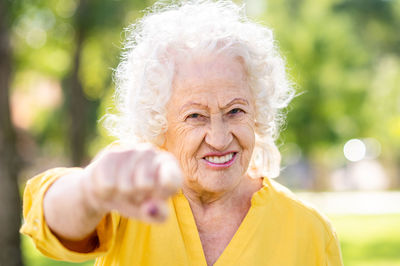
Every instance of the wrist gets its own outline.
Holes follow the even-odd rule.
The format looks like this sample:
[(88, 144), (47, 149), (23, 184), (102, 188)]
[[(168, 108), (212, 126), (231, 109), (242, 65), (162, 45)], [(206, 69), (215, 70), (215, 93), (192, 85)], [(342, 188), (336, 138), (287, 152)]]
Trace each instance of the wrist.
[(84, 169), (79, 179), (80, 184), (78, 185), (81, 189), (81, 197), (82, 205), (83, 205), (86, 212), (88, 214), (92, 217), (103, 217), (108, 211), (100, 201), (96, 195), (91, 182), (89, 169)]

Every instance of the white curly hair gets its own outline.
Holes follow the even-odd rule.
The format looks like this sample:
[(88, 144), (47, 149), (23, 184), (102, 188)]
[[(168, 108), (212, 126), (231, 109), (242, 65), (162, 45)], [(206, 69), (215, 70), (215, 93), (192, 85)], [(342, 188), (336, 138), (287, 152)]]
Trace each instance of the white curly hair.
[(284, 121), (284, 109), (294, 96), (294, 90), (286, 75), (285, 62), (278, 52), (272, 31), (268, 28), (250, 21), (246, 16), (243, 6), (239, 6), (230, 1), (189, 0), (171, 4), (156, 3), (144, 17), (127, 29), (127, 38), (120, 63), (115, 72), (116, 92), (114, 98), (118, 113), (105, 115), (105, 126), (112, 135), (118, 138), (121, 143), (149, 142), (161, 147), (164, 141), (163, 134), (167, 129), (166, 105), (170, 97), (175, 65), (173, 54), (188, 55), (204, 52), (214, 54), (221, 53), (240, 58), (246, 70), (250, 87), (255, 98), (256, 112), (256, 141), (248, 172), (253, 177), (275, 177), (279, 175), (280, 167), (280, 154), (274, 142)]

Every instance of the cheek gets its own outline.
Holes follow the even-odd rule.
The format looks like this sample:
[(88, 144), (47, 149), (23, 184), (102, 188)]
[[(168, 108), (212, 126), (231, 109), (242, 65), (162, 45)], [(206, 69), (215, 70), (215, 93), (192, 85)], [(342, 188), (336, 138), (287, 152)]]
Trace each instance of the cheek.
[(166, 144), (165, 146), (168, 151), (173, 153), (180, 163), (182, 169), (185, 175), (191, 175), (197, 168), (197, 162), (196, 155), (202, 141), (202, 136), (205, 134), (200, 131), (202, 130), (194, 129), (190, 126), (180, 125), (171, 125), (168, 130), (166, 134)]
[(252, 154), (255, 144), (255, 138), (254, 123), (248, 122), (246, 122), (236, 129), (236, 136), (238, 140), (239, 144), (243, 150), (243, 152), (241, 158), (241, 164), (246, 170), (251, 158)]

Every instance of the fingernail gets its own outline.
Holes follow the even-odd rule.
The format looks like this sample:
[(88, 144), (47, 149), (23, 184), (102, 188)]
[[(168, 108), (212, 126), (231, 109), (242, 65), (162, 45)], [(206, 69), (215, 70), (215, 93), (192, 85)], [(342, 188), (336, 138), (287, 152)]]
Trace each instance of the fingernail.
[(159, 211), (158, 207), (154, 204), (153, 204), (149, 207), (148, 212), (148, 214), (153, 217), (157, 216), (159, 212)]

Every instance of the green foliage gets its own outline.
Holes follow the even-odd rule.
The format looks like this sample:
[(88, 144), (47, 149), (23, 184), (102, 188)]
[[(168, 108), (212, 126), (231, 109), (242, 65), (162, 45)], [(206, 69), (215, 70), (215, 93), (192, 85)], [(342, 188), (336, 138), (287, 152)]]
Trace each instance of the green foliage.
[(381, 142), (383, 151), (394, 158), (400, 158), (399, 130), (400, 106), (400, 91), (399, 87), (400, 67), (400, 36), (398, 31), (400, 23), (400, 1), (358, 0), (325, 0), (321, 1), (269, 0), (265, 14), (259, 16), (273, 28), (283, 54), (287, 58), (289, 70), (301, 96), (295, 98), (288, 114), (287, 130), (282, 133), (281, 141), (297, 143), (307, 157), (318, 157), (331, 148), (341, 149), (343, 144), (351, 138), (373, 137)]
[[(69, 119), (66, 106), (68, 105), (69, 85), (68, 81), (73, 67), (73, 58), (78, 38), (84, 39), (79, 70), (79, 78), (82, 84), (85, 97), (89, 100), (87, 128), (91, 139), (98, 143), (97, 122), (100, 117), (99, 113), (105, 113), (99, 109), (106, 95), (113, 90), (112, 71), (117, 65), (123, 37), (121, 35), (123, 28), (128, 26), (140, 13), (136, 12), (146, 7), (146, 2), (142, 0), (130, 1), (98, 1), (76, 0), (67, 1), (59, 0), (46, 0), (28, 1), (20, 0), (9, 3), (12, 21), (11, 35), (14, 53), (15, 77), (12, 88), (17, 91), (36, 90), (42, 84), (29, 83), (30, 78), (33, 74), (44, 80), (55, 80), (59, 87), (63, 87), (61, 102), (48, 108), (44, 107), (31, 109), (31, 120), (25, 127), (33, 136), (41, 148), (55, 144), (60, 147), (52, 150), (61, 150), (65, 148), (65, 141), (68, 137)], [(93, 146), (91, 142), (88, 146)]]
[[(389, 155), (400, 158), (400, 142), (398, 137), (400, 133), (399, 83), (400, 69), (400, 36), (398, 32), (400, 21), (400, 1), (356, 0), (324, 0), (320, 1), (304, 0), (269, 0), (258, 13), (258, 19), (266, 22), (273, 28), (283, 55), (287, 58), (289, 72), (301, 95), (294, 100), (288, 115), (287, 130), (283, 132), (281, 140), (298, 144), (303, 154), (307, 156), (318, 156), (320, 152), (335, 147), (339, 150), (344, 142), (353, 137), (373, 137), (379, 140)], [(109, 94), (113, 88), (112, 79), (112, 69), (116, 67), (123, 37), (120, 32), (141, 14), (140, 10), (151, 4), (143, 0), (129, 1), (77, 1), (48, 0), (28, 1), (20, 0), (11, 5), (13, 22), (12, 35), (15, 54), (16, 74), (23, 78), (26, 73), (35, 71), (41, 75), (63, 81), (71, 71), (73, 51), (79, 28), (85, 36), (81, 60), (80, 77), (86, 97), (92, 102), (90, 109), (92, 122), (89, 129), (92, 133), (92, 139), (98, 139), (99, 134), (96, 130), (96, 122), (104, 112), (104, 96)], [(57, 119), (65, 120), (65, 112), (60, 104), (58, 112), (50, 109), (42, 116), (55, 118), (50, 120), (40, 118), (34, 122), (36, 135), (40, 139), (45, 140), (48, 135), (59, 136), (60, 141), (66, 137), (53, 125)], [(80, 2), (84, 8), (77, 9)]]

